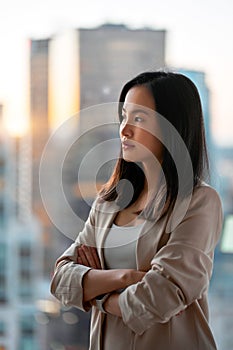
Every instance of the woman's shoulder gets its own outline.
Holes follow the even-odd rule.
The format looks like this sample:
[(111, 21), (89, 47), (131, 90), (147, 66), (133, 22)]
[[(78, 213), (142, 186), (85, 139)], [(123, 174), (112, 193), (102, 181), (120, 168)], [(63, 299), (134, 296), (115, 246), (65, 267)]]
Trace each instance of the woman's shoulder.
[(203, 215), (207, 215), (210, 217), (218, 216), (222, 216), (223, 209), (222, 208), (222, 202), (219, 194), (215, 188), (210, 185), (205, 183), (202, 183), (194, 188), (188, 212), (191, 213), (195, 212)]
[(192, 200), (195, 201), (195, 200), (200, 201), (200, 200), (204, 202), (203, 203), (206, 201), (212, 201), (217, 202), (221, 205), (221, 201), (220, 196), (216, 189), (210, 185), (204, 182), (202, 182), (194, 188), (193, 193)]
[(178, 200), (175, 206), (170, 214), (166, 230), (170, 232), (182, 222), (186, 221), (188, 219), (192, 218), (192, 219), (196, 218), (200, 219), (200, 217), (204, 218), (205, 217), (211, 220), (218, 219), (220, 222), (222, 219), (222, 206), (220, 197), (217, 191), (211, 186), (206, 183), (202, 182), (195, 187), (190, 195), (184, 198)]

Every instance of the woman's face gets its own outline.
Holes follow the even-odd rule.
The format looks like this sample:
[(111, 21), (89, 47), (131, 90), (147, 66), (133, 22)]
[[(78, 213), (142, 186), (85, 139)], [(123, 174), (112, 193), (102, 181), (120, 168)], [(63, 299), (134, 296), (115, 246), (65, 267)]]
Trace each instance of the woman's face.
[(162, 163), (163, 153), (163, 144), (155, 137), (161, 134), (155, 112), (156, 108), (154, 99), (150, 91), (145, 86), (141, 85), (140, 86), (136, 86), (130, 89), (127, 94), (122, 109), (122, 121), (120, 127), (120, 135), (122, 146), (123, 159), (127, 161), (147, 163), (156, 157), (159, 162)]

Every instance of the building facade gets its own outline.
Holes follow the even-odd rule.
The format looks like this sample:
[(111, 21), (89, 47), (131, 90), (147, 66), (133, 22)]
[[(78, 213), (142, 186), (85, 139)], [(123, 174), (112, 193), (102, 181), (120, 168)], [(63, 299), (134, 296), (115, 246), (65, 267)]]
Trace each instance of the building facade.
[(132, 30), (123, 25), (115, 25), (107, 24), (93, 29), (78, 29), (78, 34), (80, 58), (80, 108), (82, 109), (97, 104), (108, 102), (117, 102), (121, 88), (129, 79), (143, 71), (153, 70), (165, 67), (165, 39), (166, 33), (164, 30), (138, 29)]
[(40, 238), (40, 226), (38, 220), (32, 215), (31, 204), (31, 194), (30, 173), (31, 169), (30, 146), (30, 141), (26, 136), (19, 139), (12, 138), (8, 136), (3, 131), (3, 125), (1, 125), (0, 146), (0, 350), (14, 350), (39, 349), (35, 316), (38, 311), (36, 305), (36, 301), (39, 296), (40, 285), (42, 280), (41, 269), (42, 271), (42, 252)]

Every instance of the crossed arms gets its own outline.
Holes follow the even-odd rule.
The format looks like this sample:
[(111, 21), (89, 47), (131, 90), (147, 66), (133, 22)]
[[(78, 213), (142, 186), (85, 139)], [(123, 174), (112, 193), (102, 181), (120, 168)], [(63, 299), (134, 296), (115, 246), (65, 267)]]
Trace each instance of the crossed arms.
[(125, 288), (140, 281), (144, 276), (146, 272), (139, 271), (132, 269), (124, 269), (102, 270), (96, 248), (83, 245), (78, 248), (78, 254), (77, 263), (92, 268), (84, 275), (83, 282), (83, 299), (84, 303), (89, 302), (95, 307), (95, 297), (102, 294), (111, 292), (111, 294), (105, 302), (104, 304), (104, 308), (107, 312), (119, 317), (121, 317), (121, 312), (118, 301), (119, 297), (119, 293), (114, 292), (119, 289)]

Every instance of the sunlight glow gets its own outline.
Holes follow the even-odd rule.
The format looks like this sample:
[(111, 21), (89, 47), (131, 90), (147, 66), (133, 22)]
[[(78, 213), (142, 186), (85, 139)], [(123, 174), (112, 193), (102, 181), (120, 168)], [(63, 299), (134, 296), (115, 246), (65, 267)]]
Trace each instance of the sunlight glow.
[(8, 108), (10, 109), (5, 109), (9, 111), (7, 112), (6, 113), (7, 117), (5, 123), (6, 130), (10, 136), (15, 137), (21, 137), (28, 133), (29, 131), (29, 122), (27, 117), (26, 116), (19, 113), (18, 113), (16, 108), (14, 109)]
[[(11, 65), (11, 69), (9, 72), (7, 91), (3, 102), (4, 110), (3, 119), (6, 130), (10, 136), (19, 137), (25, 135), (29, 130), (30, 119), (29, 114), (29, 57), (29, 42), (26, 40), (22, 40), (18, 42), (17, 49), (17, 64)], [(9, 57), (9, 61), (13, 58)]]
[(74, 30), (68, 30), (63, 33), (54, 37), (51, 42), (49, 64), (49, 119), (51, 128), (54, 129), (68, 118), (79, 112), (80, 100), (79, 78), (78, 47), (78, 31)]

